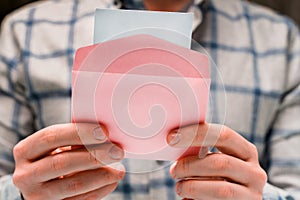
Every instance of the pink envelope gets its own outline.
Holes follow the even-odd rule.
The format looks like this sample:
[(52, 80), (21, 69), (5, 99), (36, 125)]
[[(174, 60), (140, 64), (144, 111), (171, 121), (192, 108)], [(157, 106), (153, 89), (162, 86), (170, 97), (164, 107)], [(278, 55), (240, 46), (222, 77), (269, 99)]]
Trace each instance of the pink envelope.
[(120, 144), (125, 149), (125, 157), (130, 158), (157, 160), (174, 160), (184, 156), (198, 153), (199, 148), (184, 148), (180, 149), (171, 147), (166, 143), (166, 136), (173, 129), (192, 124), (204, 123), (205, 119), (210, 84), (209, 67), (209, 61), (206, 55), (174, 44), (149, 35), (137, 35), (119, 39), (113, 40), (79, 49), (76, 53), (72, 76), (72, 114), (73, 122), (94, 122), (106, 125), (109, 132), (109, 139), (113, 142)]

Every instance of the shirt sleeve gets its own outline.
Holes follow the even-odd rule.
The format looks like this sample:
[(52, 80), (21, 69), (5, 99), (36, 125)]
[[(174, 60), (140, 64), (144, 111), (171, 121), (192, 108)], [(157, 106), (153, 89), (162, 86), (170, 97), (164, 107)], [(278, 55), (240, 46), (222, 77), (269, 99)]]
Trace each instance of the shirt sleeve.
[(12, 17), (7, 17), (2, 24), (0, 38), (0, 199), (6, 200), (7, 199), (16, 199), (19, 195), (17, 188), (13, 185), (11, 175), (13, 173), (14, 169), (13, 147), (22, 139), (26, 137), (29, 133), (32, 133), (32, 123), (33, 117), (26, 100), (26, 93), (24, 85), (24, 78), (19, 74), (22, 69), (22, 55), (18, 41), (15, 32), (14, 21)]
[(0, 178), (0, 199), (3, 200), (20, 200), (22, 199), (20, 193), (16, 187), (14, 185), (12, 181), (12, 176), (10, 175), (5, 175)]
[(290, 22), (289, 24), (290, 28), (290, 32), (288, 36), (287, 61), (288, 64), (285, 76), (286, 82), (285, 91), (282, 96), (279, 108), (273, 124), (266, 138), (267, 146), (266, 153), (266, 157), (264, 160), (268, 173), (269, 180), (268, 181), (271, 185), (266, 185), (265, 190), (265, 199), (300, 199), (300, 121), (300, 36), (298, 28)]

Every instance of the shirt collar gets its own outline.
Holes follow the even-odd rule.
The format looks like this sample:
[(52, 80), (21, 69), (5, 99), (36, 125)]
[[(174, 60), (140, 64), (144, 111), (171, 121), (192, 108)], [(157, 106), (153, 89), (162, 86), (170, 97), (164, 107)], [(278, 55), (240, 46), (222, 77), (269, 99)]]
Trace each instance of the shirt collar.
[[(121, 4), (123, 8), (130, 9), (139, 9), (137, 10), (145, 9), (143, 2), (143, 0), (115, 0), (116, 2), (120, 2), (120, 4)], [(192, 1), (185, 6), (182, 11), (188, 11), (191, 6), (198, 6), (204, 2), (204, 0), (194, 0)]]
[[(181, 11), (184, 12), (190, 12), (194, 14), (193, 26), (193, 30), (195, 30), (201, 23), (203, 18), (203, 14), (201, 9), (201, 5), (208, 0), (193, 0), (184, 7), (183, 7)], [(114, 0), (114, 4), (115, 4), (117, 8), (125, 9), (140, 10), (144, 10), (145, 8), (143, 2), (143, 0)]]
[(145, 9), (143, 2), (143, 0), (123, 0), (121, 4), (122, 4), (122, 8), (129, 9), (141, 10)]

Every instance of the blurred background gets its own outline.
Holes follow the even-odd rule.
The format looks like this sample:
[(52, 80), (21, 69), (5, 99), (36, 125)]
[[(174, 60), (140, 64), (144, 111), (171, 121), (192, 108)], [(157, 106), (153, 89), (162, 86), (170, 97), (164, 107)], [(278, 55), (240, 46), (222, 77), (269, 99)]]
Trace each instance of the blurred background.
[[(300, 0), (249, 0), (269, 7), (270, 7), (285, 15), (289, 16), (300, 25)], [(1, 0), (0, 5), (0, 22), (1, 22), (5, 15), (14, 10), (28, 3), (36, 1), (37, 0)]]

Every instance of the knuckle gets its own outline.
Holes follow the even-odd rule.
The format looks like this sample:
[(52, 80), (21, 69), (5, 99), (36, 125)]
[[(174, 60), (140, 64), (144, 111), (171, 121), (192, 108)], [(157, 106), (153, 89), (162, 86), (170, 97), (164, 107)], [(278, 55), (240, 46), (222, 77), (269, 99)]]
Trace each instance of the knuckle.
[(89, 155), (88, 159), (90, 163), (96, 165), (94, 164), (99, 165), (102, 163), (98, 160), (97, 151), (98, 150), (93, 149), (95, 150), (89, 150), (88, 153), (88, 157)]
[(104, 172), (102, 174), (102, 178), (108, 182), (110, 182), (116, 179), (118, 179), (113, 175), (114, 174), (106, 170), (101, 171)]
[(261, 176), (264, 184), (267, 182), (268, 178), (268, 177), (267, 173), (263, 170), (261, 170)]
[(220, 133), (222, 136), (224, 140), (231, 140), (232, 134), (231, 135), (232, 131), (228, 126), (223, 125), (221, 128)]
[[(181, 181), (176, 184), (176, 187), (180, 187), (180, 190), (176, 189), (176, 193), (181, 197), (185, 199), (188, 198), (190, 198), (198, 196), (197, 193), (198, 189), (195, 187), (197, 187), (196, 185), (196, 181)], [(178, 185), (179, 184), (181, 185)]]
[(268, 177), (267, 178), (267, 173), (262, 169), (260, 168), (256, 173), (257, 180), (259, 180), (261, 184), (259, 184), (263, 187), (267, 181)]
[(253, 143), (249, 143), (249, 153), (252, 155), (250, 156), (256, 160), (258, 160), (258, 152), (257, 148)]
[(51, 169), (57, 171), (61, 170), (67, 167), (67, 163), (65, 157), (66, 156), (62, 153), (58, 154), (57, 154), (52, 157), (51, 162)]
[(187, 191), (186, 195), (187, 194), (189, 194), (189, 196), (194, 196), (195, 195), (197, 190), (196, 183), (195, 181), (188, 181), (186, 185)]
[(52, 126), (51, 126), (45, 129), (45, 130), (41, 136), (41, 141), (47, 144), (53, 144), (57, 142), (57, 134), (58, 128), (54, 125)]
[(22, 141), (20, 142), (16, 145), (15, 146), (13, 149), (13, 153), (15, 158), (19, 158), (23, 157), (26, 151), (26, 147)]
[(227, 141), (231, 139), (231, 135), (230, 132), (231, 134), (231, 129), (224, 125), (223, 125), (220, 130), (220, 134), (219, 132), (220, 136), (219, 139), (223, 141)]
[(256, 191), (254, 192), (258, 192), (258, 193), (262, 192), (264, 187), (267, 182), (268, 177), (266, 172), (261, 168), (259, 164), (257, 164), (249, 163), (249, 172), (247, 176), (248, 183), (247, 181), (245, 184), (245, 185), (250, 186)]
[(14, 185), (15, 185), (19, 188), (24, 188), (22, 187), (26, 185), (26, 179), (27, 181), (29, 177), (25, 171), (19, 172), (21, 171), (15, 171), (15, 173), (14, 173), (12, 178)]
[(71, 180), (68, 184), (67, 182), (67, 191), (71, 194), (77, 194), (83, 189), (84, 183), (83, 184), (82, 180), (78, 179), (73, 179), (75, 180)]
[(224, 186), (223, 186), (217, 189), (216, 194), (217, 198), (224, 199), (233, 199), (235, 196), (235, 192), (233, 188), (234, 187), (232, 187), (228, 185)]
[(189, 160), (185, 159), (182, 159), (182, 160), (178, 162), (177, 167), (174, 169), (176, 170), (178, 171), (176, 172), (181, 171), (183, 175), (184, 175), (190, 172), (190, 166), (191, 168)]
[(12, 179), (15, 186), (16, 185), (18, 187), (19, 187), (21, 182), (22, 182), (22, 176), (19, 174), (16, 173), (16, 171), (13, 175)]
[(225, 171), (230, 168), (230, 161), (222, 156), (221, 155), (217, 155), (219, 156), (214, 156), (216, 157), (212, 158), (212, 164), (213, 168), (214, 168), (219, 171)]

